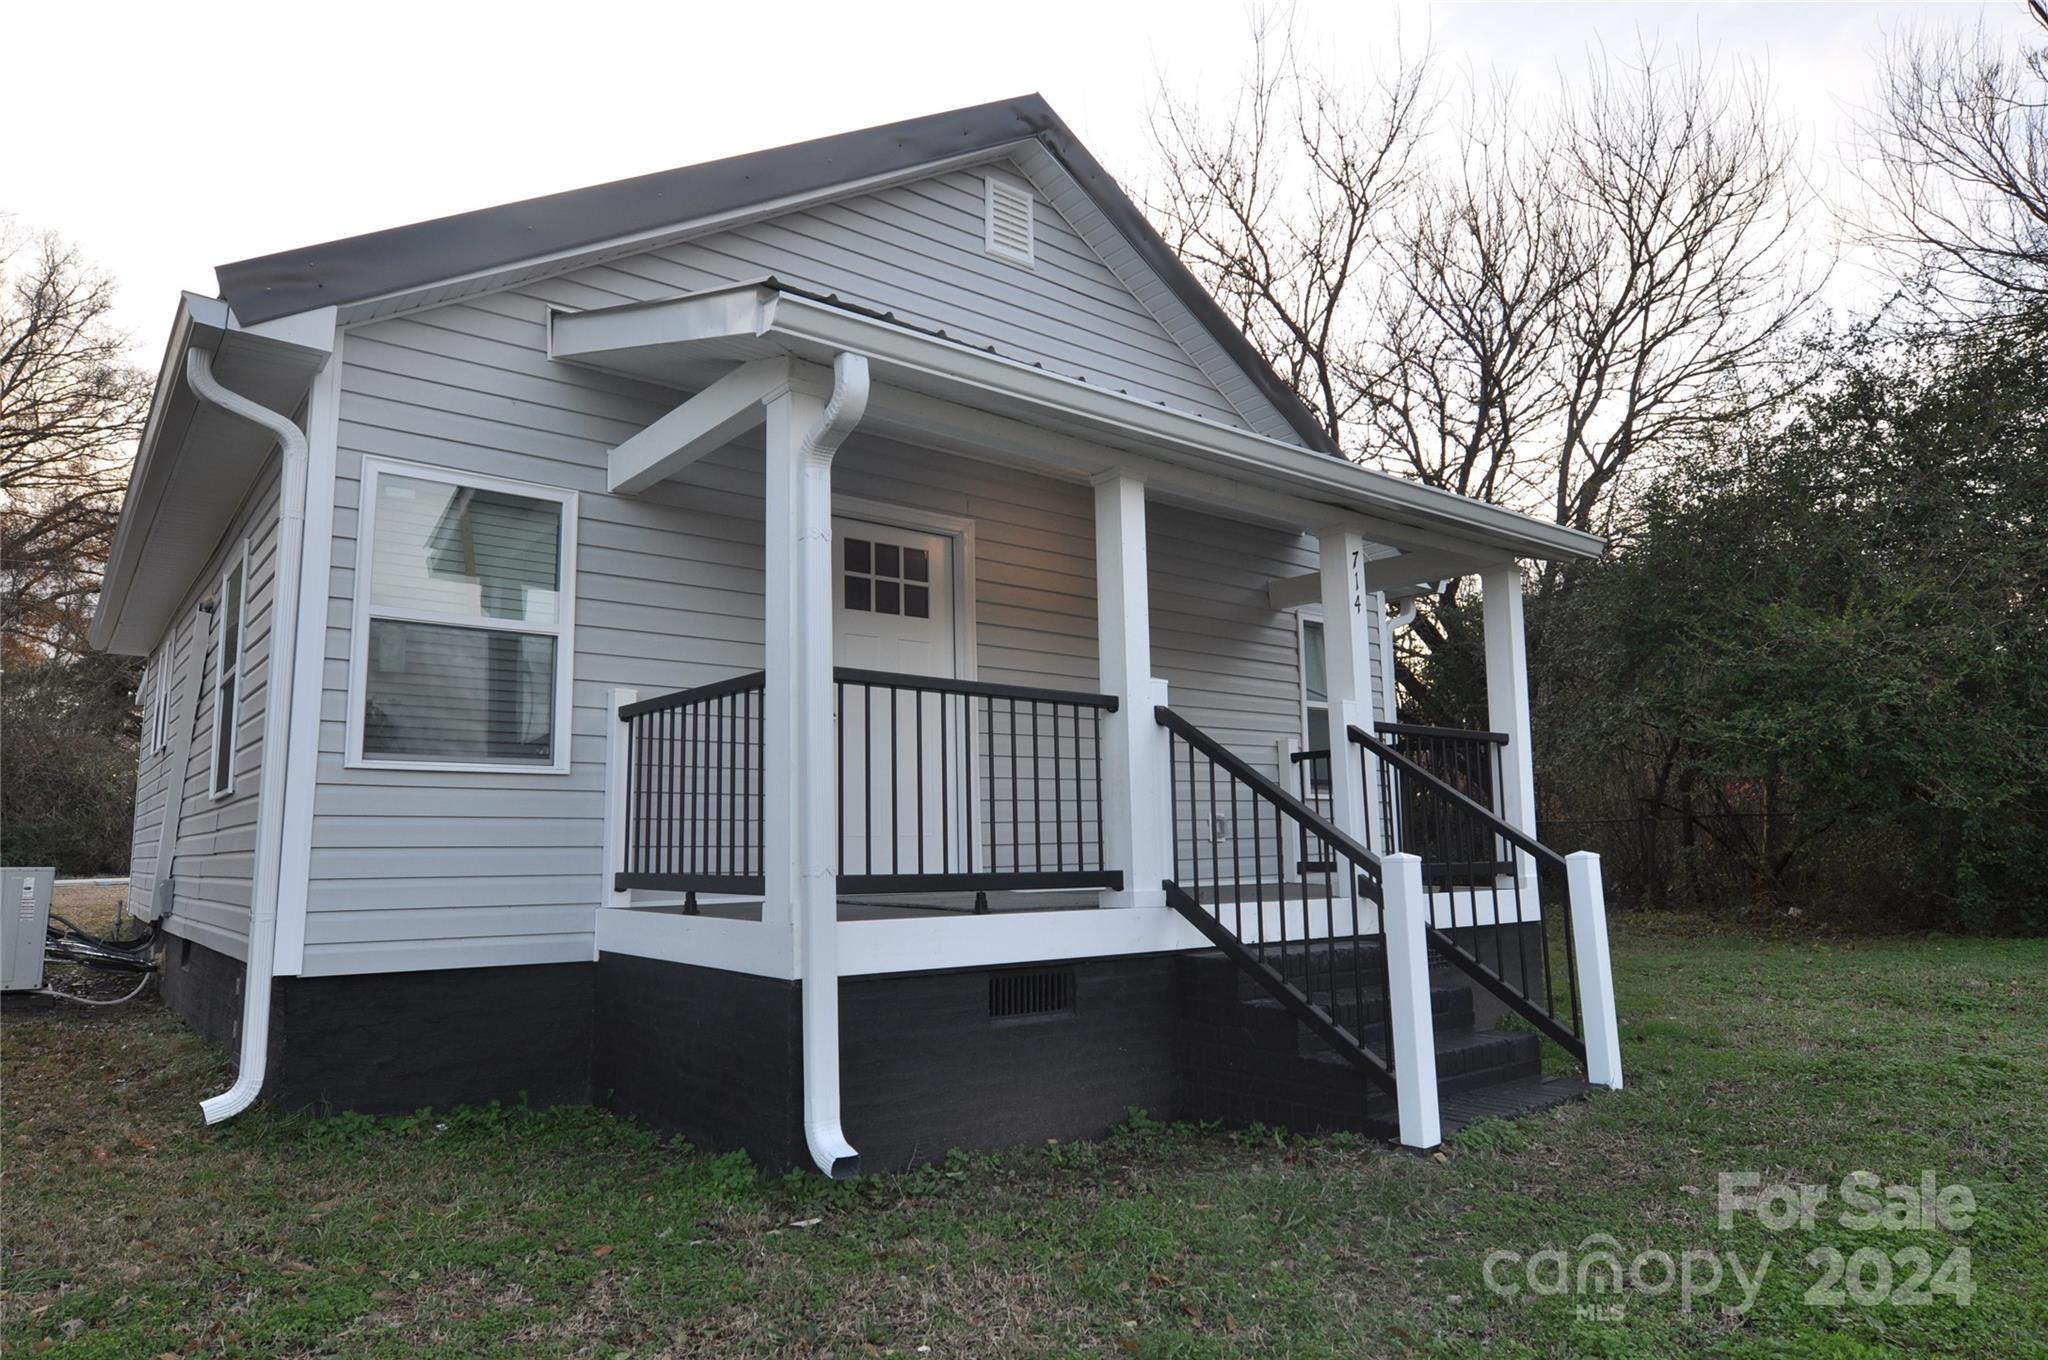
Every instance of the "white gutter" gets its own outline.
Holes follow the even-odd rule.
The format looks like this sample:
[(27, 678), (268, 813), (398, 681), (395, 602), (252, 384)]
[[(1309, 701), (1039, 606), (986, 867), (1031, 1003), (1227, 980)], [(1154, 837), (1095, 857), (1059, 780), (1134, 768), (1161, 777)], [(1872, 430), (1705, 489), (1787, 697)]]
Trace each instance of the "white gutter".
[[(818, 1169), (831, 1179), (848, 1178), (859, 1170), (858, 1154), (845, 1137), (841, 1121), (837, 887), (832, 871), (837, 814), (836, 788), (800, 770), (799, 777), (815, 787), (799, 790), (799, 868), (804, 875), (821, 872), (824, 884), (799, 883), (797, 928), (801, 978), (801, 1013), (804, 1126), (808, 1149)], [(803, 438), (798, 458), (802, 477), (828, 477), (831, 458), (864, 416), (870, 392), (868, 361), (858, 354), (839, 353), (833, 361), (833, 389), (818, 420)], [(806, 686), (797, 703), (798, 749), (818, 754), (831, 750), (833, 723), (829, 684), (832, 638), (829, 622), (823, 630), (800, 629), (802, 647), (822, 647), (827, 655), (800, 660), (799, 675), (820, 683)], [(801, 554), (824, 553), (826, 569), (808, 573), (812, 580), (833, 581), (829, 486), (825, 496), (805, 495), (799, 503), (824, 517), (824, 523), (804, 522)]]
[(213, 376), (209, 354), (196, 348), (187, 355), (186, 377), (196, 397), (277, 435), (282, 455), (262, 759), (259, 780), (258, 829), (245, 969), (240, 1060), (236, 1080), (227, 1091), (201, 1103), (207, 1124), (221, 1123), (248, 1108), (259, 1094), (266, 1074), (289, 734), (291, 727), (294, 659), (303, 554), (308, 448), (304, 435), (293, 421), (222, 386)]
[[(869, 356), (879, 382), (959, 399), (962, 392), (991, 410), (1048, 411), (1083, 422), (1111, 442), (1322, 504), (1337, 505), (1508, 555), (1546, 560), (1599, 557), (1607, 545), (1601, 537), (1523, 515), (1204, 417), (1147, 402), (1029, 364), (780, 289), (770, 281), (722, 286), (680, 298), (550, 315), (549, 357), (601, 366), (631, 350), (684, 352), (707, 341), (710, 352), (737, 341), (795, 342), (798, 355), (821, 363), (826, 353), (853, 352)], [(647, 368), (621, 366), (613, 370), (659, 381)], [(725, 349), (722, 357), (764, 357), (759, 350)]]

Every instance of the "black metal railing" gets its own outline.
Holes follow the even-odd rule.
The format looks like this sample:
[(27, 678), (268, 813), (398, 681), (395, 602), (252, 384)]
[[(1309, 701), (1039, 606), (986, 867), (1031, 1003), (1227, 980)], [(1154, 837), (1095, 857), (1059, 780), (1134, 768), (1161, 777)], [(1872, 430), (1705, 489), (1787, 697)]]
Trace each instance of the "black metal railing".
[(624, 862), (616, 871), (615, 888), (747, 894), (762, 893), (762, 774), (764, 673), (755, 673), (622, 706), (618, 714), (627, 727)]
[[(1452, 733), (1444, 729), (1406, 729), (1438, 754), (1435, 769), (1394, 744), (1352, 726), (1347, 735), (1359, 768), (1361, 790), (1377, 786), (1382, 815), (1379, 836), (1382, 853), (1401, 851), (1420, 856), (1433, 914), (1429, 937), (1437, 952), (1582, 1062), (1585, 1053), (1566, 863), (1562, 856), (1501, 818), (1491, 797), (1483, 803), (1474, 792), (1498, 793), (1504, 771), (1495, 734)], [(1476, 746), (1492, 747), (1489, 760), (1474, 759)]]
[[(1421, 781), (1391, 781), (1396, 798), (1382, 799), (1382, 845), (1388, 844), (1389, 827), (1398, 828), (1398, 849), (1423, 859), (1425, 883), (1433, 889), (1483, 886), (1513, 869), (1499, 855), (1500, 843), (1478, 823), (1453, 813)], [(1503, 733), (1380, 721), (1373, 730), (1389, 746), (1444, 785), (1453, 788), (1497, 817), (1502, 814), (1503, 754), (1509, 738)]]
[(1163, 705), (1154, 714), (1168, 734), (1173, 875), (1165, 884), (1169, 904), (1370, 1079), (1392, 1090), (1395, 1080), (1379, 863), (1370, 850), (1343, 834), (1330, 820)]
[(1122, 888), (1122, 872), (1106, 864), (1102, 815), (1103, 718), (1118, 707), (1114, 696), (841, 668), (834, 671), (840, 816), (838, 884), (846, 892), (924, 892), (1043, 888)]
[[(1326, 820), (1335, 821), (1334, 798), (1328, 748), (1291, 751), (1288, 759), (1295, 772), (1297, 796), (1301, 802)], [(1320, 871), (1328, 862), (1313, 856), (1320, 845), (1304, 830), (1298, 837), (1299, 849), (1297, 872)]]
[[(839, 800), (838, 869), (842, 892), (982, 892), (1005, 889), (1120, 889), (1124, 874), (1106, 863), (1103, 818), (1103, 717), (1117, 708), (1112, 696), (841, 668), (834, 672), (835, 727), (833, 760)], [(615, 870), (615, 888), (746, 895), (763, 893), (764, 674), (759, 672), (621, 707), (626, 726), (623, 861)]]

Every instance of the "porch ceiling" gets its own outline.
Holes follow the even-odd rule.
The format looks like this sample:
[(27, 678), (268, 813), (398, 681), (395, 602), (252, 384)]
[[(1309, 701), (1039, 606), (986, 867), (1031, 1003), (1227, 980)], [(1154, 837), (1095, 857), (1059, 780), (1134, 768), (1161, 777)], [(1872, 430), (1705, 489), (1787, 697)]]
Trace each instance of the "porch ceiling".
[(1351, 519), (1377, 540), (1403, 550), (1447, 549), (1475, 560), (1588, 558), (1604, 550), (1603, 539), (1398, 478), (1203, 417), (1148, 403), (822, 297), (767, 279), (656, 302), (550, 315), (551, 358), (686, 391), (701, 391), (750, 361), (786, 357), (826, 366), (841, 352), (866, 356), (875, 388), (863, 426), (930, 442), (936, 436), (961, 453), (1003, 457), (1081, 476), (1136, 468), (1155, 495), (1309, 531)]

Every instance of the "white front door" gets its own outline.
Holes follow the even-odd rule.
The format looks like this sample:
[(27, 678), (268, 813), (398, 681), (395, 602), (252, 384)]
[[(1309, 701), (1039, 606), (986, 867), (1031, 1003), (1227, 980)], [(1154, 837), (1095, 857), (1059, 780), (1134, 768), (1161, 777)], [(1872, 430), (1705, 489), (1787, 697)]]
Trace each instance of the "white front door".
[[(973, 766), (970, 755), (971, 709), (964, 698), (844, 682), (834, 687), (838, 698), (842, 875), (959, 872), (971, 867), (965, 815)], [(835, 667), (913, 676), (957, 677), (953, 542), (945, 536), (836, 517)]]

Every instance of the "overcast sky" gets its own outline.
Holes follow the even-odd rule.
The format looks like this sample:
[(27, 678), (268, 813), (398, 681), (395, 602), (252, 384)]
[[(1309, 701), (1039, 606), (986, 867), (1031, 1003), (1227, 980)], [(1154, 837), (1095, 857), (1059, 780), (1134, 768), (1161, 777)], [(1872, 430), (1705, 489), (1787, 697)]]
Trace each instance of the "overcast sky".
[[(1035, 90), (1043, 94), (1114, 174), (1140, 181), (1148, 169), (1147, 119), (1160, 77), (1179, 89), (1230, 90), (1247, 54), (1245, 0), (1050, 0), (983, 11), (956, 3), (843, 5), (800, 0), (443, 4), (435, 0), (91, 5), (68, 0), (16, 0), (0, 23), (10, 104), (27, 111), (0, 166), (0, 207), (18, 230), (56, 229), (120, 282), (119, 320), (149, 363), (160, 350), (180, 288), (212, 294), (215, 264), (398, 224)], [(1830, 191), (1851, 190), (1833, 159), (1849, 113), (1868, 99), (1873, 58), (1887, 32), (1914, 22), (2023, 29), (2019, 3), (1608, 4), (1301, 1), (1296, 22), (1332, 67), (1373, 62), (1394, 44), (1424, 41), (1456, 65), (1547, 83), (1600, 47), (1631, 53), (1645, 36), (1668, 49), (1696, 44), (1722, 63), (1761, 63), (1788, 118), (1805, 130)]]

